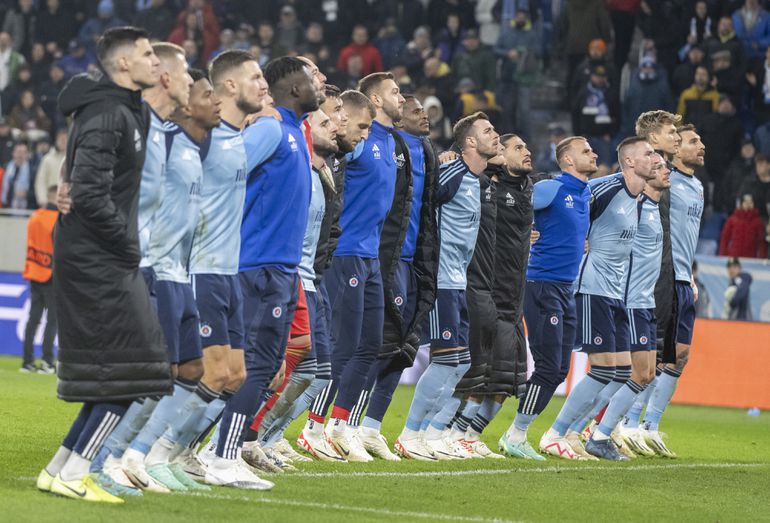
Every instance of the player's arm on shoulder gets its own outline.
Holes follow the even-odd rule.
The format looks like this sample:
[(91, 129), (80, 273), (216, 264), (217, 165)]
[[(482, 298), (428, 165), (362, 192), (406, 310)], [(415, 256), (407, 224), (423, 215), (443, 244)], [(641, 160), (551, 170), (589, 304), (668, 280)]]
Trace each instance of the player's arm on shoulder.
[(125, 120), (119, 117), (115, 118), (113, 113), (101, 113), (84, 122), (77, 136), (73, 151), (74, 156), (70, 176), (70, 195), (73, 209), (89, 226), (91, 230), (109, 244), (115, 246), (127, 246), (127, 222), (119, 212), (110, 194), (115, 176), (114, 169), (119, 160), (121, 141), (123, 137)]
[(436, 205), (442, 205), (450, 201), (458, 191), (465, 173), (465, 167), (459, 159), (454, 161), (441, 165), (438, 180), (438, 185), (436, 193)]
[(562, 185), (559, 181), (548, 179), (536, 183), (533, 187), (533, 206), (534, 210), (542, 210), (548, 208), (554, 200)]
[(246, 128), (243, 132), (244, 147), (246, 152), (247, 160), (247, 172), (250, 173), (269, 159), (277, 149), (283, 134), (281, 128), (280, 123), (275, 118), (269, 117), (262, 117)]

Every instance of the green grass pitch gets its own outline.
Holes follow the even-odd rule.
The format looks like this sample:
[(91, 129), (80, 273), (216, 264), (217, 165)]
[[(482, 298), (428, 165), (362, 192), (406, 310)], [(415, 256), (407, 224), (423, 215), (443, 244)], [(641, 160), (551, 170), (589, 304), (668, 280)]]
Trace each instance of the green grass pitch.
[[(0, 450), (0, 521), (150, 522), (295, 521), (542, 521), (571, 520), (620, 521), (770, 521), (770, 414), (749, 418), (744, 410), (672, 406), (664, 417), (662, 429), (668, 432), (670, 445), (681, 459), (639, 458), (628, 463), (587, 462), (573, 463), (550, 457), (544, 464), (514, 460), (473, 460), (432, 463), (417, 462), (353, 464), (300, 463), (301, 472), (270, 477), (277, 485), (272, 492), (264, 493), (218, 488), (203, 494), (148, 494), (119, 506), (89, 504), (37, 492), (33, 479), (55, 451), (79, 407), (55, 399), (55, 377), (19, 374), (19, 358), (0, 357), (0, 418), (3, 428)], [(414, 388), (401, 386), (397, 391), (383, 430), (391, 443), (403, 424)], [(516, 401), (510, 401), (486, 431), (486, 440), (491, 449), (512, 419)], [(531, 430), (533, 445), (558, 412), (562, 401), (556, 398)], [(292, 443), (302, 424), (297, 421), (287, 433)]]

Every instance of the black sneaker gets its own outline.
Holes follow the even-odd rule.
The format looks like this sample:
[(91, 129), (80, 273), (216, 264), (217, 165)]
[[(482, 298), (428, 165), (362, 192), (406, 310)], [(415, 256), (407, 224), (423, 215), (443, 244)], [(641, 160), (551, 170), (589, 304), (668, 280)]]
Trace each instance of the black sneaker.
[(619, 453), (611, 439), (601, 440), (596, 440), (592, 437), (586, 444), (585, 448), (586, 452), (599, 458), (615, 461), (629, 461), (629, 458)]
[(30, 363), (29, 364), (25, 364), (18, 370), (20, 371), (18, 372), (30, 374), (28, 373), (34, 373), (38, 372), (38, 369), (34, 364)]
[(41, 374), (51, 375), (56, 373), (56, 367), (44, 361), (41, 366), (37, 371), (40, 375)]

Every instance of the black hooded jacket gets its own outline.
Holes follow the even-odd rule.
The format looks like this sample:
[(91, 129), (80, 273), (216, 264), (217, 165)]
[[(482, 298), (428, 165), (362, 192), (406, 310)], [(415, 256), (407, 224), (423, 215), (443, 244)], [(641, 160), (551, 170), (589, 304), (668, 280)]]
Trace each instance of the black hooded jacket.
[[(656, 307), (658, 360), (667, 363), (674, 363), (676, 359), (676, 348), (677, 309), (675, 287), (675, 273), (670, 230), (671, 226), (670, 219), (670, 190), (663, 190), (659, 203), (659, 210), (663, 234), (661, 270), (654, 292)], [(670, 170), (674, 167), (669, 165)]]
[(340, 154), (333, 157), (329, 163), (331, 170), (333, 185), (321, 176), (325, 200), (325, 212), (321, 226), (314, 265), (314, 270), (316, 277), (315, 285), (318, 285), (324, 272), (331, 265), (331, 259), (341, 233), (339, 225), (339, 219), (342, 211), (346, 163), (345, 154)]
[(65, 180), (71, 184), (72, 212), (59, 216), (54, 235), (54, 281), (57, 311), (59, 316), (59, 345), (58, 396), (66, 401), (120, 401), (170, 393), (172, 389), (171, 370), (159, 323), (151, 305), (148, 291), (138, 267), (140, 261), (137, 218), (139, 192), (149, 120), (147, 107), (142, 103), (140, 92), (127, 90), (116, 85), (103, 74), (74, 76), (60, 94), (59, 105), (62, 112), (74, 119), (69, 135)]
[(413, 364), (419, 345), (419, 330), (425, 317), (434, 305), (437, 283), (439, 245), (436, 217), (435, 193), (438, 176), (438, 157), (429, 139), (423, 139), (426, 165), (422, 207), (413, 265), (418, 284), (417, 299), (414, 316), (410, 325), (403, 325), (403, 320), (394, 299), (393, 280), (410, 219), (412, 202), (412, 166), (408, 146), (401, 136), (394, 132), (398, 170), (394, 201), (383, 228), (379, 252), (385, 299), (385, 316), (382, 347), (379, 358), (393, 358), (393, 365), (397, 368), (407, 368)]

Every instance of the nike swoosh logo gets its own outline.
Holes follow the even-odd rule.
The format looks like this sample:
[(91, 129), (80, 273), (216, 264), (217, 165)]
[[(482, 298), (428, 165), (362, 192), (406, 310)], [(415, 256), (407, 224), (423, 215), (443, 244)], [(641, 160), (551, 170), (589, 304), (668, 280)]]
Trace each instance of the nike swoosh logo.
[(350, 451), (340, 447), (340, 451), (346, 456), (348, 456), (350, 453)]
[(86, 493), (85, 488), (81, 491), (76, 490), (64, 483), (62, 483), (67, 489), (75, 494), (80, 497), (85, 497)]

